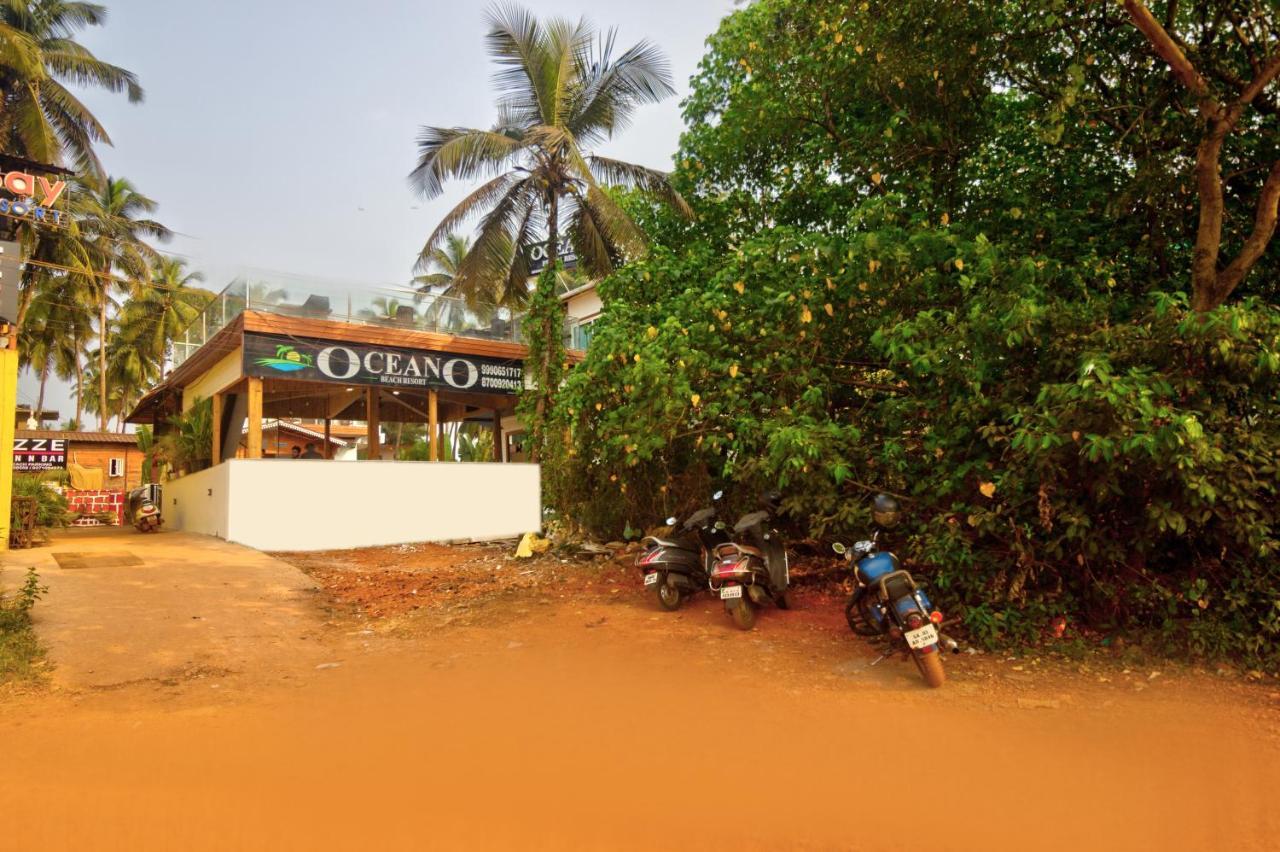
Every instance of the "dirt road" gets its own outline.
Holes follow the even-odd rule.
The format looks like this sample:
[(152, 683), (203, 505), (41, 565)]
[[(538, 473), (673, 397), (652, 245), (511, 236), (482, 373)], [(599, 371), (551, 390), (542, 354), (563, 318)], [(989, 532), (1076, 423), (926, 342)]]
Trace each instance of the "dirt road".
[[(13, 698), (0, 707), (5, 846), (17, 849), (885, 849), (1272, 849), (1280, 822), (1271, 800), (1280, 778), (1280, 702), (1270, 687), (1196, 671), (950, 657), (948, 686), (928, 692), (909, 663), (870, 665), (875, 653), (849, 635), (831, 598), (801, 594), (796, 613), (764, 612), (754, 632), (742, 633), (705, 597), (673, 616), (655, 611), (630, 575), (611, 568), (543, 565), (536, 571), (471, 553), (462, 572), (373, 559), (405, 586), (401, 597), (429, 597), (427, 606), (394, 606), (371, 577), (331, 586), (365, 591), (338, 596), (393, 615), (345, 620), (322, 640), (331, 658), (318, 669), (307, 659), (283, 675), (207, 674), (180, 682)], [(469, 596), (465, 574), (494, 594)]]

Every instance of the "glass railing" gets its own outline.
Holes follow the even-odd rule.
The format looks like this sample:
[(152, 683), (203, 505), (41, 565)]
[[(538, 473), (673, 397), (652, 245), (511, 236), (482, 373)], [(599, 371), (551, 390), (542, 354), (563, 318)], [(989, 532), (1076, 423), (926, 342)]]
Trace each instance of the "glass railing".
[[(470, 304), (460, 299), (415, 291), (407, 287), (350, 287), (272, 273), (240, 276), (214, 298), (206, 308), (173, 343), (173, 365), (175, 369), (243, 311), (252, 310), (283, 316), (336, 321), (432, 332), (482, 339), (511, 342), (521, 342), (521, 316), (504, 307)], [(576, 321), (567, 320), (564, 329), (565, 345), (574, 348), (579, 339)]]

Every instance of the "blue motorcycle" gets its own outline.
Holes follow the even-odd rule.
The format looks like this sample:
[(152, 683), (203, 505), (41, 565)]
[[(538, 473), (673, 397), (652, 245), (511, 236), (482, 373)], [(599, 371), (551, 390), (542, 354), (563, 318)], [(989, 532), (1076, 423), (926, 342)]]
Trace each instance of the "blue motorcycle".
[[(855, 562), (856, 588), (846, 606), (846, 616), (851, 629), (860, 636), (887, 638), (889, 649), (880, 659), (900, 649), (911, 655), (927, 685), (932, 688), (940, 687), (945, 681), (942, 659), (942, 647), (955, 649), (956, 643), (942, 635), (939, 629), (943, 617), (910, 573), (902, 569), (896, 554), (878, 549), (879, 529), (871, 539), (857, 542), (850, 549), (840, 542), (832, 546), (835, 552)], [(879, 527), (888, 528), (895, 526), (899, 518), (898, 502), (889, 495), (880, 494), (874, 500), (873, 517)]]

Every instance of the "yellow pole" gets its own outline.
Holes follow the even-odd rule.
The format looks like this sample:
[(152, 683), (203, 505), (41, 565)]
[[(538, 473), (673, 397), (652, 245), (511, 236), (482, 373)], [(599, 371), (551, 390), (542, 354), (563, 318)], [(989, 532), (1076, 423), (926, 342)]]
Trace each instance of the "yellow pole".
[(16, 334), (8, 333), (6, 349), (0, 350), (0, 508), (0, 552), (8, 551), (10, 536), (12, 489), (14, 432), (15, 428), (18, 375), (18, 352), (16, 346)]

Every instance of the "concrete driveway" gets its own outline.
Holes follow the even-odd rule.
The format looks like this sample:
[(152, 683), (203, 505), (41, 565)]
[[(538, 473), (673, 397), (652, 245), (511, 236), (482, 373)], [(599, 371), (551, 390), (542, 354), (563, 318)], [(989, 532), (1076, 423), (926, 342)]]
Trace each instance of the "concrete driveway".
[(145, 681), (167, 681), (202, 675), (219, 676), (248, 672), (267, 677), (314, 665), (325, 656), (320, 640), (324, 619), (312, 580), (297, 568), (254, 550), (208, 537), (178, 532), (143, 535), (130, 528), (94, 528), (59, 531), (48, 546), (11, 552), (3, 557), (0, 581), (9, 590), (21, 583), (28, 566), (34, 566), (49, 591), (33, 611), (34, 624), (54, 666), (53, 679), (57, 685), (74, 689), (110, 687)]

